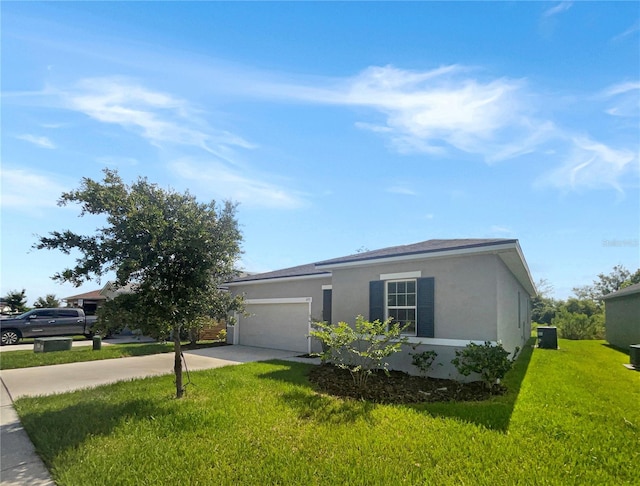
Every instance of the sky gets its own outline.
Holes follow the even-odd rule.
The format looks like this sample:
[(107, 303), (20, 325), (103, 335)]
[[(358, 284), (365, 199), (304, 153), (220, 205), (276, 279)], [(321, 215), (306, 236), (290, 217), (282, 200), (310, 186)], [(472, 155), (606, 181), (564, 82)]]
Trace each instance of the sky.
[(534, 281), (547, 280), (557, 298), (571, 297), (573, 287), (588, 284), (620, 263), (632, 271), (640, 267), (640, 5), (636, 2), (282, 2), (1, 2), (1, 250), (0, 295), (26, 288), (29, 304), (50, 292), (61, 298), (103, 287), (109, 276), (78, 288), (51, 280), (53, 274), (74, 265), (74, 255), (32, 248), (39, 237), (63, 228), (90, 235), (104, 222), (98, 217), (79, 217), (78, 207), (56, 205), (61, 193), (79, 188), (82, 178), (101, 179), (105, 168), (116, 169), (128, 184), (142, 176), (166, 189), (192, 192), (201, 202), (230, 200), (238, 203), (237, 217), (243, 234), (241, 269), (253, 272), (274, 270), (391, 246), (445, 238), (518, 238)]

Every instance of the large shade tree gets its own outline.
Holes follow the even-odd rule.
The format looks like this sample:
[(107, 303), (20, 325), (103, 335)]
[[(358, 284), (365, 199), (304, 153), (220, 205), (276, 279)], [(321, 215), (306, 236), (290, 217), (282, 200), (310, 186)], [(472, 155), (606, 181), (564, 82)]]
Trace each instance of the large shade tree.
[(78, 285), (115, 271), (117, 287), (128, 285), (136, 291), (116, 298), (110, 305), (111, 315), (118, 310), (130, 316), (143, 331), (158, 335), (172, 333), (175, 353), (174, 367), (177, 398), (183, 395), (180, 331), (189, 327), (202, 316), (223, 317), (230, 311), (241, 307), (241, 299), (235, 298), (220, 288), (220, 284), (233, 278), (240, 251), (241, 236), (235, 215), (236, 205), (228, 201), (220, 208), (215, 202), (199, 203), (193, 195), (163, 189), (141, 177), (131, 185), (125, 184), (116, 171), (106, 169), (102, 182), (83, 177), (79, 189), (62, 194), (58, 205), (79, 204), (81, 209), (80, 215), (100, 215), (106, 218), (106, 224), (87, 236), (68, 231), (53, 231), (48, 236), (39, 238), (36, 248), (59, 250), (67, 254), (76, 251), (80, 253), (75, 266), (54, 275), (53, 279)]

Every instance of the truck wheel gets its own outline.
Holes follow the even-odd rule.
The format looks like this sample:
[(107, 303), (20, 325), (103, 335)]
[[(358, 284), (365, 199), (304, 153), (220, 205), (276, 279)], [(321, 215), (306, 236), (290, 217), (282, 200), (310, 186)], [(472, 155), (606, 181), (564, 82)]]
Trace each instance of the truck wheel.
[(2, 331), (1, 337), (1, 345), (10, 345), (18, 343), (20, 339), (20, 336), (18, 332), (12, 329)]

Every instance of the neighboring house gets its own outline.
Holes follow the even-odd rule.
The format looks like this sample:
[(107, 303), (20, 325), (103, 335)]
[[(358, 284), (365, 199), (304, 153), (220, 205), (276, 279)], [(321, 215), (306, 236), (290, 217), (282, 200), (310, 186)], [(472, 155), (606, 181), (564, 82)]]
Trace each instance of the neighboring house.
[(103, 305), (107, 298), (103, 295), (101, 290), (94, 290), (94, 291), (63, 298), (62, 300), (66, 302), (67, 307), (71, 307), (82, 308), (87, 315), (95, 315), (98, 308)]
[(605, 303), (605, 318), (606, 340), (613, 345), (622, 348), (627, 348), (633, 344), (640, 344), (640, 283), (638, 283), (604, 296), (602, 299)]
[(359, 253), (345, 257), (236, 279), (228, 284), (231, 292), (245, 295), (248, 317), (236, 316), (237, 324), (229, 329), (229, 340), (235, 344), (290, 350), (302, 353), (319, 351), (321, 345), (308, 337), (313, 320), (354, 323), (358, 313), (371, 320), (391, 318), (409, 325), (406, 331), (409, 341), (403, 351), (390, 359), (391, 368), (416, 374), (418, 370), (412, 365), (409, 353), (432, 349), (438, 353), (437, 362), (444, 366), (434, 366), (432, 376), (459, 378), (450, 363), (456, 352), (470, 342), (499, 341), (510, 351), (523, 346), (530, 336), (530, 298), (536, 295), (535, 287), (517, 239), (458, 239), (454, 240), (435, 240)]

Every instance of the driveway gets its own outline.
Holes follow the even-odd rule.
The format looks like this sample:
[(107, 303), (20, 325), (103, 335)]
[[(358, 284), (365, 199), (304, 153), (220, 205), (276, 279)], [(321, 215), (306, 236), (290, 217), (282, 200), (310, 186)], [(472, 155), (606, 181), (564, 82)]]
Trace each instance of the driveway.
[[(0, 376), (12, 400), (25, 396), (59, 393), (126, 380), (173, 373), (174, 356), (173, 352), (153, 355), (66, 364), (0, 371)], [(183, 351), (189, 371), (207, 369), (256, 361), (296, 358), (297, 352), (234, 345)]]

